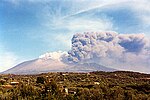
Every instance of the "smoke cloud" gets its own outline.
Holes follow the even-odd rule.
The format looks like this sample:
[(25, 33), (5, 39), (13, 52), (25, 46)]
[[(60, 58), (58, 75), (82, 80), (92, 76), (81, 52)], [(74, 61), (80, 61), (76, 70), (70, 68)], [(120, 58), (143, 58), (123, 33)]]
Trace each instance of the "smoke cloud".
[(68, 55), (68, 53), (66, 52), (59, 51), (57, 52), (48, 52), (40, 56), (39, 55), (39, 59), (47, 60), (48, 59), (57, 60), (61, 61), (59, 60), (64, 60)]
[(75, 63), (92, 62), (107, 66), (123, 70), (130, 70), (148, 72), (150, 71), (150, 42), (148, 38), (146, 38), (144, 34), (119, 34), (115, 32), (84, 32), (83, 34), (79, 33), (75, 34), (72, 39), (72, 47), (70, 51), (67, 53), (69, 54), (68, 59), (71, 62)]

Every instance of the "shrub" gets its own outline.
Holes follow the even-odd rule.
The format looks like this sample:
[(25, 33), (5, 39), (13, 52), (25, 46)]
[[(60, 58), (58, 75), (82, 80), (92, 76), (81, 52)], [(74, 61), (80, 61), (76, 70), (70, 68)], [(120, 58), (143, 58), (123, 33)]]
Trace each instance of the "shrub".
[(37, 77), (36, 83), (39, 83), (44, 84), (45, 80), (45, 78), (43, 77)]

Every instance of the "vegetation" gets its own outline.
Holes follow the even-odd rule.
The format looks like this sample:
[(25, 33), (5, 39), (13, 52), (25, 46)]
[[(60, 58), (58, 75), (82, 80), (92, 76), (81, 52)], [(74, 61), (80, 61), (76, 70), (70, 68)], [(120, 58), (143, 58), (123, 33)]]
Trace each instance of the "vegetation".
[[(119, 71), (113, 72), (106, 72), (96, 71), (98, 72), (82, 73), (69, 73), (65, 72), (51, 73), (46, 73), (35, 75), (14, 75), (10, 74), (6, 75), (0, 75), (0, 100), (150, 100), (150, 74), (146, 74), (134, 72)], [(15, 83), (19, 82), (19, 84), (15, 84)], [(14, 82), (12, 85), (11, 82)]]

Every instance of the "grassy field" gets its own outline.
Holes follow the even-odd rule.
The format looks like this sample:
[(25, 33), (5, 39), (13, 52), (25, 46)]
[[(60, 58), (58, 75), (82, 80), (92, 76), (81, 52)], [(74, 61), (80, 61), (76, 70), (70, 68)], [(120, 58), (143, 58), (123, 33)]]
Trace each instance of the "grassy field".
[(46, 73), (35, 75), (13, 75), (15, 74), (0, 75), (0, 100), (150, 100), (150, 74), (145, 74), (134, 72), (121, 71), (111, 72), (107, 72), (95, 71), (97, 72), (83, 73), (60, 72), (56, 73)]

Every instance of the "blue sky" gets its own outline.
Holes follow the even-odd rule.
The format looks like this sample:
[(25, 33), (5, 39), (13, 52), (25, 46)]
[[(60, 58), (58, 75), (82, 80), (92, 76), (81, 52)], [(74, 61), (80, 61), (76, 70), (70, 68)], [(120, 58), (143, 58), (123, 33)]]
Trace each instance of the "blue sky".
[(115, 31), (119, 33), (127, 34), (134, 33), (144, 33), (148, 38), (150, 35), (150, 6), (149, 8), (150, 3), (149, 0), (107, 0), (109, 1), (103, 0), (1, 0), (0, 3), (0, 63), (1, 61), (0, 67), (0, 71), (3, 71), (23, 61), (36, 58), (40, 55), (46, 52), (59, 51), (57, 50), (66, 51), (70, 50), (71, 45), (71, 41), (72, 35), (78, 32), (95, 31)]

